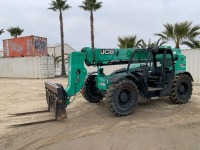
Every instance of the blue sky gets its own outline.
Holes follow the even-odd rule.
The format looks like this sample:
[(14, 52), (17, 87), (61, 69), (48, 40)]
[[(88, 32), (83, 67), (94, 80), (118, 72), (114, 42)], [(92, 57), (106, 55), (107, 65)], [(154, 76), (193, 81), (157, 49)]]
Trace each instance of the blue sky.
[[(159, 39), (153, 35), (163, 30), (163, 23), (172, 23), (184, 21), (186, 20), (191, 21), (195, 24), (200, 24), (200, 8), (199, 10), (200, 0), (127, 0), (101, 0), (103, 3), (103, 7), (94, 13), (95, 20), (94, 24), (95, 28), (95, 47), (110, 48), (116, 48), (118, 43), (117, 38), (119, 36), (124, 36), (135, 35), (148, 41), (149, 37), (153, 41)], [(47, 9), (51, 0), (1, 0), (0, 3), (1, 8), (0, 11), (0, 29), (6, 29), (12, 26), (18, 26), (24, 29), (22, 36), (34, 35), (48, 38), (48, 43), (51, 44), (60, 43), (59, 14)], [(72, 8), (63, 13), (65, 42), (67, 43), (76, 50), (80, 50), (81, 48), (90, 46), (90, 30), (89, 13), (84, 11), (78, 7), (83, 2), (80, 0), (68, 0), (67, 2)], [(2, 40), (5, 39), (11, 38), (8, 32), (6, 32), (0, 36), (0, 49), (2, 49)], [(174, 47), (173, 42), (168, 44)]]

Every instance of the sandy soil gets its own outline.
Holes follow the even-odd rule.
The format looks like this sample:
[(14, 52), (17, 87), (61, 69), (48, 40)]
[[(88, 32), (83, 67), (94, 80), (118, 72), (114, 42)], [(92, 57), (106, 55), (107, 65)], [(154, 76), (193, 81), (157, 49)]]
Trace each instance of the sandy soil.
[[(195, 150), (200, 149), (200, 86), (194, 84), (192, 100), (188, 103), (183, 105), (175, 105), (170, 102), (168, 98), (165, 98), (153, 101), (147, 105), (140, 105), (132, 115), (125, 117), (115, 117), (106, 106), (106, 102), (104, 101), (98, 104), (88, 103), (80, 96), (67, 108), (68, 118), (62, 121), (48, 123), (23, 127), (13, 128), (9, 128), (9, 125), (20, 123), (49, 119), (54, 116), (50, 113), (36, 114), (32, 115), (13, 117), (9, 116), (9, 114), (14, 113), (41, 110), (47, 109), (45, 98), (44, 85), (44, 80), (12, 79), (0, 79), (0, 149), (5, 150), (12, 150), (16, 149), (20, 150), (33, 149), (49, 150), (53, 149), (88, 150), (146, 150)], [(50, 79), (51, 82), (61, 83), (66, 85), (66, 79), (58, 78), (60, 79)]]

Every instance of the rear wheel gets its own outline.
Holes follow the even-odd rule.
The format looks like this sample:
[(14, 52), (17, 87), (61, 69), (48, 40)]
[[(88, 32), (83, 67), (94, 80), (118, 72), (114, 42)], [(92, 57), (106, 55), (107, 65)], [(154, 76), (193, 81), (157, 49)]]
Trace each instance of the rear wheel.
[(118, 116), (125, 116), (131, 114), (136, 107), (137, 105), (139, 94), (138, 96), (138, 91), (137, 87), (134, 82), (130, 81), (132, 80), (125, 79), (118, 82), (119, 83), (111, 84), (106, 92), (106, 96), (105, 96), (107, 101), (108, 101), (110, 109), (112, 113)]
[(102, 94), (99, 92), (98, 88), (96, 88), (95, 83), (95, 79), (96, 75), (91, 75), (93, 76), (90, 76), (86, 79), (85, 84), (82, 90), (82, 96), (88, 101), (92, 103), (96, 103), (101, 101), (103, 98)]
[(183, 104), (188, 102), (191, 97), (192, 93), (192, 84), (191, 80), (189, 76), (185, 74), (179, 74), (181, 75), (177, 75), (174, 79), (171, 92), (170, 98), (173, 103), (178, 104)]

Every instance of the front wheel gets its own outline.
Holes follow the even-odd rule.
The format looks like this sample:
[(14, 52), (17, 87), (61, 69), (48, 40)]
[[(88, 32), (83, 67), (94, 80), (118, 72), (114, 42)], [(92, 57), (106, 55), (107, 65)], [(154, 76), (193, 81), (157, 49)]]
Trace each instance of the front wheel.
[(138, 90), (136, 84), (130, 80), (126, 79), (122, 80), (117, 83), (111, 84), (106, 92), (106, 96), (105, 96), (107, 101), (108, 101), (110, 109), (112, 113), (118, 116), (125, 116), (130, 114), (133, 112), (137, 105), (139, 95), (138, 94)]
[(88, 101), (92, 103), (96, 103), (101, 101), (103, 98), (103, 97), (99, 90), (98, 89), (97, 87), (96, 89), (95, 83), (95, 79), (96, 75), (91, 75), (93, 76), (90, 76), (86, 79), (85, 84), (82, 89), (82, 96)]

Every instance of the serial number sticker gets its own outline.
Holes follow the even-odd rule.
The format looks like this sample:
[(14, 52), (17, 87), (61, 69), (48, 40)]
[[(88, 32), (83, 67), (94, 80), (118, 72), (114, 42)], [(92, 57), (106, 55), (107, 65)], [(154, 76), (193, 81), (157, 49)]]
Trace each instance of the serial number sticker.
[(115, 51), (113, 50), (115, 49), (101, 49), (101, 54), (104, 55), (105, 54), (106, 55), (110, 54), (113, 55)]

